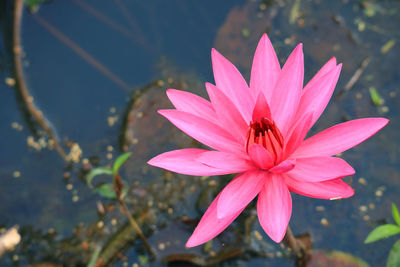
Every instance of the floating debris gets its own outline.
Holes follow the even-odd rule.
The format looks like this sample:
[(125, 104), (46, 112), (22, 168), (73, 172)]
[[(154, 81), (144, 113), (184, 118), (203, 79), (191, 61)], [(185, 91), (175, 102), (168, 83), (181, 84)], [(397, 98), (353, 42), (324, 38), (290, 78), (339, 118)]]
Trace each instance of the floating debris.
[(11, 127), (16, 130), (18, 131), (22, 131), (23, 130), (23, 126), (21, 125), (17, 122), (12, 122)]
[(366, 212), (368, 209), (368, 207), (364, 205), (363, 205), (359, 207), (359, 210), (362, 212)]
[[(21, 237), (18, 232), (18, 226), (14, 226), (4, 233), (5, 234), (0, 235), (0, 258), (5, 252), (13, 250), (16, 245), (20, 242), (21, 238)], [(18, 255), (13, 255), (16, 256)]]
[(396, 43), (397, 42), (393, 39), (389, 41), (382, 46), (380, 51), (381, 51), (382, 54), (384, 54), (388, 53), (391, 49)]
[(8, 86), (13, 87), (16, 85), (16, 80), (14, 78), (8, 77), (6, 79), (5, 77), (5, 82)]
[(323, 206), (316, 206), (316, 211), (323, 212), (321, 211), (325, 211), (325, 207)]
[(358, 182), (363, 185), (367, 185), (367, 182), (365, 178), (361, 177), (358, 179)]
[(115, 116), (111, 116), (107, 117), (107, 121), (108, 125), (109, 126), (111, 127), (115, 125), (115, 124), (118, 120), (118, 116), (117, 115)]
[(14, 179), (15, 178), (19, 178), (21, 175), (20, 171), (14, 171), (13, 174)]
[(377, 88), (371, 87), (370, 86), (369, 91), (372, 103), (376, 106), (380, 106), (384, 104), (384, 99), (381, 97), (376, 89)]
[(323, 226), (328, 227), (329, 225), (329, 223), (327, 219), (326, 218), (322, 218), (321, 221), (320, 221)]
[(82, 151), (78, 143), (72, 143), (71, 147), (70, 152), (67, 156), (67, 160), (70, 161), (75, 162), (73, 163), (78, 163), (82, 155)]

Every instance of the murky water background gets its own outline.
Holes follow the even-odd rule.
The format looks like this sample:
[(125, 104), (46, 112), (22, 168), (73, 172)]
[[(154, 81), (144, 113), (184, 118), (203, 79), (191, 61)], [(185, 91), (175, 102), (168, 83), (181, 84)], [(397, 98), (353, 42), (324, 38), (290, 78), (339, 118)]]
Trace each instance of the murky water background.
[[(293, 214), (290, 224), (295, 234), (311, 233), (314, 249), (344, 251), (362, 259), (372, 266), (379, 266), (384, 262), (396, 237), (367, 245), (363, 242), (368, 233), (382, 222), (391, 221), (390, 202), (400, 205), (399, 122), (399, 45), (400, 5), (399, 1), (315, 1), (297, 0), (257, 1), (172, 1), (72, 0), (45, 2), (34, 13), (24, 9), (21, 31), (25, 80), (35, 103), (47, 118), (68, 153), (72, 142), (77, 143), (82, 151), (80, 162), (68, 167), (56, 151), (43, 148), (39, 151), (32, 143), (40, 142), (23, 113), (12, 82), (13, 74), (12, 32), (13, 1), (1, 1), (0, 78), (0, 228), (7, 229), (16, 224), (20, 226), (23, 239), (13, 252), (8, 253), (0, 259), (0, 266), (22, 266), (41, 263), (72, 265), (85, 265), (97, 246), (107, 251), (114, 265), (133, 264), (158, 266), (163, 258), (179, 254), (196, 254), (190, 261), (235, 266), (293, 266), (293, 260), (285, 258), (287, 252), (272, 242), (262, 231), (255, 217), (254, 203), (250, 205), (229, 230), (204, 248), (185, 249), (184, 245), (201, 215), (230, 177), (189, 177), (166, 172), (146, 165), (146, 161), (157, 154), (171, 149), (198, 145), (156, 114), (156, 109), (171, 107), (164, 92), (166, 88), (178, 88), (205, 96), (204, 81), (213, 81), (211, 66), (210, 51), (213, 46), (233, 62), (248, 79), (254, 50), (261, 34), (267, 31), (283, 63), (297, 43), (304, 43), (306, 82), (332, 55), (344, 64), (335, 95), (313, 131), (313, 133), (345, 120), (365, 117), (384, 116), (391, 120), (390, 124), (378, 134), (358, 147), (344, 153), (343, 157), (356, 169), (357, 174), (347, 180), (357, 192), (353, 198), (337, 201), (319, 200), (293, 195)], [(156, 262), (149, 262), (140, 240), (136, 239), (113, 201), (107, 200), (93, 193), (84, 182), (85, 172), (92, 166), (109, 164), (125, 150), (134, 154), (121, 173), (130, 186), (127, 202), (133, 213), (143, 221), (145, 232), (159, 256)], [(372, 103), (369, 90), (373, 86), (385, 102), (378, 106)], [(361, 69), (362, 73), (352, 86), (345, 90), (350, 79)], [(106, 207), (105, 215), (98, 215), (98, 203)], [(98, 181), (106, 181), (108, 177), (100, 177)], [(112, 251), (120, 246), (120, 254)]]

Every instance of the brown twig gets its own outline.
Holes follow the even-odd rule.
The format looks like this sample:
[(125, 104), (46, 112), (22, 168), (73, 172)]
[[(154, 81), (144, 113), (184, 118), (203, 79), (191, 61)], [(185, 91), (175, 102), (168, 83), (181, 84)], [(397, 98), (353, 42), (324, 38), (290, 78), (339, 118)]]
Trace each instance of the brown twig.
[(69, 162), (68, 157), (64, 150), (60, 144), (54, 132), (50, 126), (47, 119), (44, 117), (43, 112), (36, 107), (34, 103), (33, 98), (29, 92), (28, 88), (25, 82), (23, 69), (22, 64), (22, 52), (20, 32), (22, 15), (24, 4), (24, 0), (16, 0), (14, 8), (13, 33), (13, 52), (14, 70), (17, 88), (27, 112), (37, 123), (44, 131), (54, 143), (54, 147), (61, 157), (67, 162)]
[(297, 258), (303, 257), (303, 255), (305, 252), (305, 248), (303, 248), (301, 243), (295, 238), (291, 230), (290, 226), (288, 226), (286, 232), (284, 239), (284, 242), (290, 247)]
[(146, 238), (137, 222), (136, 221), (131, 214), (123, 199), (122, 190), (123, 185), (122, 180), (119, 174), (117, 173), (116, 173), (113, 178), (114, 190), (116, 194), (118, 202), (122, 209), (124, 214), (126, 215), (131, 225), (136, 231), (138, 235), (143, 242), (152, 260), (156, 259), (156, 255)]
[(356, 82), (358, 81), (365, 69), (368, 65), (370, 63), (370, 59), (371, 58), (367, 57), (361, 61), (359, 68), (358, 68), (355, 72), (347, 83), (343, 88), (338, 94), (337, 96), (340, 97), (343, 93), (348, 91), (352, 89)]

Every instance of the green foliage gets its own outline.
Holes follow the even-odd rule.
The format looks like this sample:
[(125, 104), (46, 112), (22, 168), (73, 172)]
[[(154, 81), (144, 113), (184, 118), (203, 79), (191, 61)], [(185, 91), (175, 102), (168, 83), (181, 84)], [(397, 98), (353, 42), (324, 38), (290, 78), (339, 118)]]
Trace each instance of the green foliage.
[(382, 225), (376, 228), (369, 234), (364, 242), (366, 244), (374, 242), (378, 240), (392, 236), (396, 234), (400, 233), (400, 226), (392, 224), (384, 224), (386, 225)]
[(393, 246), (390, 252), (387, 262), (387, 267), (396, 267), (400, 266), (400, 240), (398, 240)]
[(370, 87), (369, 90), (370, 95), (372, 103), (376, 106), (379, 106), (383, 104), (384, 102), (383, 98), (379, 95), (378, 91), (373, 87)]
[[(399, 212), (395, 204), (392, 202), (392, 216), (397, 225), (393, 224), (388, 224), (382, 225), (376, 228), (369, 234), (364, 242), (366, 244), (374, 242), (378, 240), (392, 236), (400, 233), (400, 217)], [(388, 258), (386, 267), (396, 267), (400, 266), (400, 239), (392, 247)]]
[[(116, 159), (114, 163), (112, 168), (106, 167), (104, 166), (95, 168), (90, 171), (86, 178), (87, 185), (91, 188), (93, 188), (92, 181), (96, 176), (101, 175), (110, 175), (114, 177), (118, 172), (121, 167), (128, 159), (131, 155), (130, 151), (121, 155)], [(111, 199), (116, 199), (116, 194), (114, 189), (114, 185), (111, 183), (106, 183), (101, 185), (94, 188), (93, 192), (97, 193), (103, 197)], [(123, 186), (122, 193), (127, 193), (127, 188), (126, 190)]]
[(92, 255), (90, 261), (87, 266), (88, 267), (94, 267), (97, 261), (101, 251), (101, 247), (100, 246), (96, 246)]
[(92, 169), (89, 173), (86, 178), (87, 182), (87, 185), (88, 183), (89, 187), (92, 187), (92, 185), (91, 183), (94, 177), (98, 175), (104, 175), (102, 174), (109, 175), (113, 175), (113, 171), (110, 168), (106, 167), (99, 167)]
[(47, 1), (48, 0), (25, 0), (25, 4), (27, 8), (28, 8), (30, 12), (34, 13), (38, 11), (40, 4), (41, 4)]
[(119, 156), (115, 161), (113, 165), (113, 172), (114, 176), (118, 172), (120, 168), (128, 159), (131, 155), (131, 152), (127, 152)]
[(112, 199), (116, 199), (116, 195), (114, 190), (113, 185), (112, 183), (105, 183), (107, 184), (103, 184), (95, 188), (93, 191), (97, 193), (103, 197), (106, 198)]
[(398, 225), (400, 226), (400, 217), (399, 212), (395, 204), (393, 202), (392, 204), (392, 216), (394, 220), (397, 224)]

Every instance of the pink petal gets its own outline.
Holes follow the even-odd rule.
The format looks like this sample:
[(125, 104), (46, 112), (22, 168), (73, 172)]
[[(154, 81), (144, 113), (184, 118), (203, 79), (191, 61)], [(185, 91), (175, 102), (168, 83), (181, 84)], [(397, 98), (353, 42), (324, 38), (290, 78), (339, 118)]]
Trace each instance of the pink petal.
[(224, 152), (214, 151), (206, 151), (195, 160), (210, 167), (229, 171), (229, 173), (239, 173), (244, 172), (250, 170), (256, 169), (256, 168), (247, 155), (243, 154), (236, 154)]
[(346, 198), (350, 197), (354, 195), (354, 190), (346, 183), (340, 179), (333, 180), (320, 182), (304, 182), (294, 179), (288, 175), (285, 175), (285, 182), (291, 191), (301, 195), (314, 198), (327, 199), (335, 199)]
[(321, 80), (321, 78), (332, 71), (337, 65), (336, 59), (337, 58), (333, 57), (325, 63), (322, 67), (312, 78), (307, 84), (304, 88), (303, 93), (307, 90), (313, 87), (318, 84)]
[(223, 128), (232, 133), (233, 136), (237, 138), (240, 142), (244, 144), (246, 140), (246, 135), (248, 126), (244, 119), (240, 113), (230, 100), (223, 92), (213, 85), (209, 83), (206, 83), (206, 88), (211, 101), (214, 108), (217, 114), (219, 119), (219, 123)]
[(267, 118), (272, 121), (271, 112), (268, 104), (262, 92), (261, 91), (258, 95), (254, 109), (252, 115), (252, 120), (253, 122), (258, 121), (263, 118)]
[(350, 121), (335, 125), (305, 140), (300, 146), (292, 155), (291, 157), (298, 158), (320, 156), (330, 156), (335, 155), (353, 147), (364, 141), (385, 126), (390, 121), (384, 118), (365, 118)]
[[(308, 112), (314, 113), (310, 127), (311, 128), (312, 126), (318, 119), (327, 105), (332, 95), (339, 77), (341, 69), (341, 63), (323, 76), (319, 75), (311, 80), (304, 89), (302, 94), (297, 113), (297, 117)], [(325, 69), (321, 69), (321, 71)]]
[(273, 166), (274, 164), (274, 158), (267, 149), (266, 150), (263, 146), (256, 144), (254, 144), (250, 146), (248, 150), (248, 154), (252, 160), (258, 167), (262, 169), (267, 170)]
[(197, 160), (202, 154), (209, 152), (208, 150), (200, 149), (183, 149), (179, 150), (176, 150), (163, 153), (155, 157), (148, 161), (148, 164), (168, 170), (174, 172), (190, 175), (206, 176), (213, 175), (219, 175), (233, 173), (228, 169), (220, 169), (208, 166), (202, 163)]
[(309, 158), (305, 158), (297, 159), (295, 168), (287, 173), (289, 175), (293, 178), (300, 181), (313, 182), (320, 182), (352, 175), (355, 173), (354, 169), (345, 161), (343, 159), (335, 157), (313, 157)]
[(235, 214), (239, 211), (243, 210), (248, 204), (251, 201), (255, 198), (260, 191), (264, 184), (266, 178), (267, 173), (259, 171), (254, 171), (250, 172), (247, 172), (239, 175), (230, 182), (222, 191), (219, 198), (217, 209), (217, 215), (218, 219)]
[(260, 224), (264, 230), (272, 240), (278, 243), (281, 242), (285, 234), (291, 216), (292, 208), (292, 202), (289, 190), (283, 180), (282, 176), (273, 174), (267, 179), (263, 188), (259, 194), (257, 205), (257, 211)]
[(296, 164), (296, 160), (294, 159), (288, 159), (284, 161), (275, 166), (269, 170), (272, 173), (278, 174), (281, 173), (285, 173), (291, 171), (294, 167), (295, 169)]
[(186, 243), (186, 247), (194, 247), (202, 244), (210, 240), (215, 237), (219, 234), (232, 223), (237, 216), (241, 213), (244, 208), (234, 214), (227, 216), (223, 218), (217, 218), (217, 206), (221, 192), (214, 200), (205, 213), (194, 231), (192, 235)]
[(198, 116), (215, 123), (216, 121), (216, 115), (212, 106), (211, 103), (203, 98), (191, 93), (179, 90), (173, 89), (168, 89), (167, 94), (170, 100), (176, 109), (182, 111)]
[(159, 110), (158, 112), (165, 117), (178, 128), (193, 138), (202, 143), (216, 150), (224, 151), (229, 152), (239, 152), (243, 151), (243, 144), (239, 144), (227, 131), (223, 129), (219, 126), (200, 117), (190, 114), (186, 112), (175, 110)]
[(280, 65), (276, 54), (267, 34), (263, 34), (263, 35), (258, 44), (254, 57), (252, 66), (250, 83), (250, 87), (256, 97), (261, 91), (264, 94), (268, 102), (270, 103), (270, 101), (274, 87), (279, 76), (280, 70)]
[(304, 71), (302, 44), (299, 44), (290, 55), (283, 67), (272, 94), (270, 104), (272, 116), (283, 136), (285, 137), (291, 121), (296, 112), (302, 91)]
[(246, 120), (246, 123), (250, 123), (252, 111), (254, 104), (254, 100), (251, 94), (246, 82), (240, 73), (235, 66), (219, 53), (214, 49), (212, 49), (212, 60), (214, 76), (215, 82), (217, 87), (223, 91), (226, 96), (230, 97), (232, 101)]
[(284, 153), (283, 158), (286, 158), (290, 156), (301, 144), (304, 140), (310, 127), (313, 115), (310, 111), (297, 120), (297, 121), (292, 127), (292, 129), (288, 132), (286, 140), (285, 139), (284, 150), (283, 148)]

